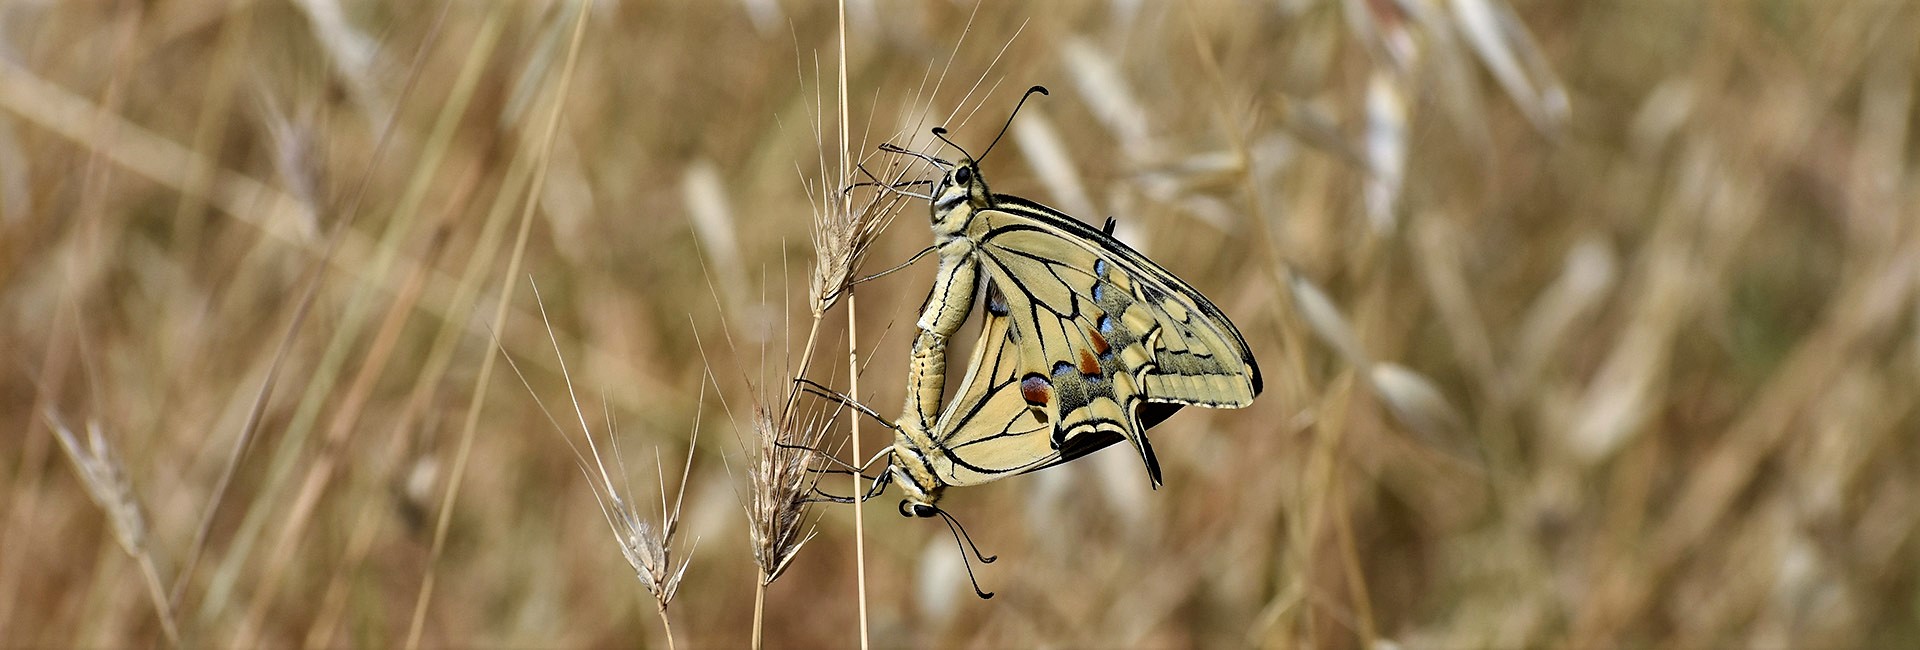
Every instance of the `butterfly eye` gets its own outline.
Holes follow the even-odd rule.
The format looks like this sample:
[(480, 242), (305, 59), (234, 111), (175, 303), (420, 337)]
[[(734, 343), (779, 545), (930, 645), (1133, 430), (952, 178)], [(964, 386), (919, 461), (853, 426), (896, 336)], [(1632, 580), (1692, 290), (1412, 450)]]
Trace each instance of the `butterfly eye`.
[(973, 177), (972, 171), (970, 167), (962, 166), (955, 170), (954, 175), (954, 179), (956, 184), (964, 185), (970, 183)]

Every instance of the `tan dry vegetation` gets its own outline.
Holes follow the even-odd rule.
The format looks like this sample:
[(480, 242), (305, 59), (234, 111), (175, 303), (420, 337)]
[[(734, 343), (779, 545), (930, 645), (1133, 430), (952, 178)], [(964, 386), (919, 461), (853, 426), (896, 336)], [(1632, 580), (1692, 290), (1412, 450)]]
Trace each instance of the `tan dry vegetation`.
[[(869, 505), (866, 561), (874, 643), (895, 645), (1371, 646), (1897, 646), (1920, 640), (1920, 328), (1920, 198), (1915, 91), (1920, 8), (1909, 2), (1554, 3), (1498, 0), (1299, 1), (1262, 3), (849, 3), (847, 49), (854, 145), (897, 137), (926, 105), (970, 149), (985, 146), (1021, 89), (1046, 84), (984, 171), (996, 189), (1055, 203), (1092, 222), (1115, 214), (1123, 236), (1212, 296), (1245, 332), (1266, 372), (1266, 394), (1246, 411), (1187, 410), (1153, 432), (1169, 483), (1155, 493), (1125, 450), (950, 495), (945, 503), (999, 561), (980, 573), (995, 600), (973, 600), (944, 527), (893, 516), (893, 498)], [(536, 279), (595, 436), (617, 428), (637, 490), (628, 506), (657, 527), (655, 474), (674, 475), (702, 418), (673, 558), (692, 558), (669, 611), (678, 640), (703, 647), (746, 643), (759, 576), (743, 513), (756, 390), (778, 390), (806, 334), (814, 195), (837, 160), (834, 11), (803, 2), (594, 3), (551, 155), (542, 135), (572, 39), (572, 4), (440, 4), (233, 1), (8, 3), (0, 7), (0, 344), (10, 362), (0, 381), (0, 645), (165, 644), (164, 610), (188, 644), (400, 645), (425, 575), (437, 576), (422, 630), (425, 645), (661, 645), (655, 601), (628, 567), (574, 455), (519, 382), (497, 371), (486, 386), (442, 557), (429, 557), (523, 208), (536, 169), (546, 173), (517, 282)], [(848, 646), (858, 637), (849, 508), (814, 507), (817, 533), (766, 592), (767, 637), (774, 646)], [(932, 263), (858, 286), (862, 400), (893, 414), (915, 315)], [(545, 403), (571, 406), (530, 292), (518, 291), (498, 336)], [(929, 241), (914, 203), (868, 251), (867, 273), (902, 262)], [(845, 316), (824, 318), (813, 378), (845, 387)], [(710, 368), (727, 408), (697, 407)]]

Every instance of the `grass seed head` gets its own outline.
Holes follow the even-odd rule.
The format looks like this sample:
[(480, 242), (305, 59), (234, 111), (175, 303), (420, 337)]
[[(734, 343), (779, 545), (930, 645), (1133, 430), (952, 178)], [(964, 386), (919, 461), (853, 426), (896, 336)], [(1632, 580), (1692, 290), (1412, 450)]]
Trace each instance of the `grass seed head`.
[[(667, 504), (663, 473), (661, 478), (662, 520), (659, 525), (654, 525), (641, 516), (632, 500), (633, 495), (630, 489), (622, 490), (603, 472), (597, 489), (605, 491), (598, 501), (624, 557), (635, 572), (640, 583), (656, 600), (663, 611), (674, 598), (691, 558), (691, 551), (676, 564), (673, 547), (681, 513), (681, 505), (691, 467), (692, 449), (695, 439), (689, 441), (689, 452), (674, 504)], [(611, 452), (616, 456), (614, 465), (624, 474), (624, 463), (618, 456), (619, 450), (616, 444)], [(604, 468), (606, 464), (598, 458), (599, 451), (595, 449), (597, 465)]]
[(796, 425), (762, 405), (756, 405), (752, 420), (755, 457), (748, 470), (751, 485), (747, 508), (750, 538), (763, 583), (771, 583), (782, 574), (799, 550), (814, 534), (805, 515), (816, 478), (809, 469), (825, 428), (815, 417)]
[[(855, 276), (877, 238), (909, 203), (907, 195), (884, 189), (849, 194), (853, 190), (844, 184), (837, 188), (821, 188), (822, 199), (814, 209), (811, 233), (815, 256), (809, 287), (810, 307), (816, 318), (836, 304), (843, 292), (855, 282)], [(898, 183), (914, 165), (889, 165), (882, 175), (888, 183)]]
[(107, 515), (118, 541), (130, 555), (141, 555), (146, 540), (147, 525), (141, 508), (120, 458), (96, 421), (88, 421), (85, 445), (55, 413), (48, 411), (45, 416), (63, 450), (73, 464), (89, 496)]

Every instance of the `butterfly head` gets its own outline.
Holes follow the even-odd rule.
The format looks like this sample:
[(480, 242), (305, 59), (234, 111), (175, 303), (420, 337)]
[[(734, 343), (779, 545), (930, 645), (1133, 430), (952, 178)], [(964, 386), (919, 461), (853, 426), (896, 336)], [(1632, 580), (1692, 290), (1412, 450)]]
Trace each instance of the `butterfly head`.
[(964, 154), (956, 163), (950, 163), (931, 157), (923, 158), (943, 170), (944, 174), (930, 195), (932, 202), (932, 224), (937, 241), (962, 233), (974, 212), (991, 206), (991, 195), (979, 172), (979, 163), (986, 158), (1005, 134), (1013, 119), (1028, 98), (1035, 94), (1048, 95), (1047, 89), (1037, 85), (1028, 89), (1016, 105), (1006, 124), (977, 158), (948, 137), (945, 127), (934, 127), (930, 132), (942, 142)]
[(962, 231), (974, 212), (989, 205), (990, 192), (980, 175), (978, 165), (974, 160), (963, 158), (946, 171), (932, 193), (931, 212), (932, 226), (937, 234), (957, 234)]
[[(903, 517), (920, 517), (924, 518), (936, 516), (939, 511), (936, 505), (945, 486), (933, 478), (930, 468), (897, 462), (892, 465), (893, 481), (901, 487), (905, 498), (898, 504), (898, 510)], [(909, 458), (919, 459), (910, 454)]]
[(922, 503), (915, 503), (909, 499), (903, 499), (898, 506), (900, 514), (904, 517), (911, 517), (930, 518), (938, 515), (938, 509), (933, 505)]

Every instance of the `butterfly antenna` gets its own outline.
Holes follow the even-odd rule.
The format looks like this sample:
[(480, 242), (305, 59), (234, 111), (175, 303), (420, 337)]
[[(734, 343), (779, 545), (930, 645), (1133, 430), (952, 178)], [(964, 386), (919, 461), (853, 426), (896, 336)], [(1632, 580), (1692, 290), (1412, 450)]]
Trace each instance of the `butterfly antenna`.
[[(1049, 91), (1044, 86), (1036, 85), (1028, 89), (1016, 105), (1015, 109), (1010, 114), (1000, 133), (995, 138), (981, 155), (981, 159), (985, 158), (997, 144), (1009, 128), (1014, 118), (1027, 99), (1033, 94), (1050, 95)], [(980, 159), (974, 160), (977, 164)]]
[(890, 184), (881, 182), (857, 182), (843, 188), (842, 195), (850, 193), (854, 190), (863, 187), (878, 187), (894, 193), (922, 200), (932, 200), (929, 195), (906, 191), (904, 188), (922, 185), (932, 185), (937, 181), (925, 179)]
[(997, 555), (989, 556), (983, 555), (966, 532), (964, 528), (953, 515), (943, 509), (936, 508), (936, 512), (949, 521), (958, 532), (977, 559), (984, 564), (990, 564), (997, 561)]
[(946, 137), (948, 130), (944, 127), (932, 127), (931, 132), (936, 138), (958, 150), (969, 160), (977, 160), (961, 146)]
[[(954, 537), (957, 546), (961, 545), (963, 538), (966, 545), (971, 546), (972, 542), (963, 529), (952, 516), (943, 510), (935, 508), (935, 512), (941, 515)], [(971, 561), (968, 559), (966, 549), (962, 547), (962, 560), (972, 586), (977, 596), (983, 600), (992, 598), (995, 594), (981, 590), (976, 577), (971, 568)], [(980, 557), (980, 561), (984, 564), (993, 562), (998, 556)], [(973, 547), (973, 554), (979, 556), (977, 547)]]

